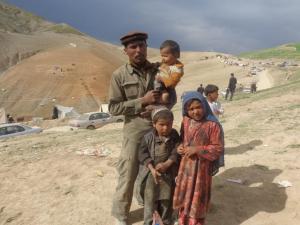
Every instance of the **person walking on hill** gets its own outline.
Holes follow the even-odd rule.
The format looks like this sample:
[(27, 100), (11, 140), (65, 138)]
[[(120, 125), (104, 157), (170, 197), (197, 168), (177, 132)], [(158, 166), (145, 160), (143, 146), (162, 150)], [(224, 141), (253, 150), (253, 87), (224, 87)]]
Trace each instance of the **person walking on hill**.
[(230, 77), (228, 86), (226, 91), (225, 100), (227, 100), (229, 93), (230, 95), (230, 100), (229, 98), (230, 102), (232, 99), (236, 88), (237, 80), (234, 76), (234, 73), (231, 73), (231, 77)]
[(14, 123), (15, 121), (13, 117), (9, 114), (7, 114), (7, 122), (10, 123)]
[(254, 79), (251, 83), (250, 88), (250, 92), (252, 93), (256, 93), (257, 89), (257, 83)]
[(148, 34), (141, 32), (134, 32), (124, 35), (120, 40), (124, 47), (124, 51), (128, 57), (129, 62), (114, 71), (112, 75), (109, 91), (109, 112), (113, 115), (125, 115), (125, 121), (123, 131), (123, 138), (122, 147), (117, 168), (119, 176), (115, 194), (114, 195), (112, 207), (112, 216), (116, 218), (116, 225), (128, 225), (128, 217), (133, 195), (133, 190), (139, 167), (138, 156), (138, 152), (142, 138), (152, 127), (151, 118), (141, 116), (141, 112), (145, 111), (145, 107), (156, 102), (160, 98), (159, 93), (153, 90), (155, 77), (157, 72), (157, 68), (147, 60), (147, 42)]
[(203, 84), (199, 84), (201, 85), (197, 88), (197, 91), (203, 95), (204, 91), (204, 89)]

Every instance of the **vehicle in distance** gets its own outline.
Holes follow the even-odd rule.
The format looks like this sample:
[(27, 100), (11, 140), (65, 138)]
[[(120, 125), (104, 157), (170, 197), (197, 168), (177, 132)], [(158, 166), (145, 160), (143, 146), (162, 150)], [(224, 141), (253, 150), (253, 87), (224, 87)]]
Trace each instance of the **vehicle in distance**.
[(117, 122), (123, 122), (124, 120), (124, 116), (113, 116), (108, 113), (102, 112), (91, 112), (89, 113), (85, 113), (83, 114), (79, 117), (75, 119), (73, 119), (69, 121), (69, 125), (73, 127), (91, 129), (96, 129), (101, 127), (105, 125), (105, 124)]
[(30, 126), (18, 123), (7, 123), (5, 124), (0, 124), (0, 139), (5, 138), (18, 136), (23, 135), (38, 133), (42, 132), (42, 128), (38, 127), (30, 127)]

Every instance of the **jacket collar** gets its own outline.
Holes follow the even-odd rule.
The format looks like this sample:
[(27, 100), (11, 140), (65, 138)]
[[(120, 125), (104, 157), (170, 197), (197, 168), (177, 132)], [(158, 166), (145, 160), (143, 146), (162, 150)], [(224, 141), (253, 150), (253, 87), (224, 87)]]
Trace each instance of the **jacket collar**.
[(128, 63), (126, 64), (126, 68), (129, 73), (129, 74), (133, 75), (134, 73), (141, 74), (142, 74), (149, 71), (153, 69), (155, 69), (155, 68), (152, 63), (151, 64), (148, 60), (144, 63), (146, 64), (141, 68), (143, 69), (139, 68), (133, 64), (132, 63)]
[(153, 130), (152, 131), (154, 136), (155, 142), (160, 144), (162, 143), (166, 143), (170, 140), (172, 135), (172, 130), (169, 136), (168, 137), (164, 137), (162, 138), (158, 136), (157, 132), (153, 127)]

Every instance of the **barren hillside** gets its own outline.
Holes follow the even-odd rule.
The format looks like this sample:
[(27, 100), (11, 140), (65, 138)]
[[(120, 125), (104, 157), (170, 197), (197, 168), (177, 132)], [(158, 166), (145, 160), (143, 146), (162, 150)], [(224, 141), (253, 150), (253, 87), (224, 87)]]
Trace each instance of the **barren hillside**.
[[(0, 105), (15, 117), (37, 117), (50, 118), (52, 111), (53, 105), (58, 104), (69, 106), (74, 106), (77, 111), (84, 112), (97, 110), (102, 102), (107, 100), (108, 85), (112, 71), (127, 60), (120, 47), (99, 41), (87, 36), (64, 24), (54, 24), (20, 9), (4, 4), (0, 2), (0, 38), (1, 42), (0, 49)], [(262, 61), (238, 58), (230, 55), (210, 52), (183, 52), (181, 60), (185, 65), (185, 79), (177, 86), (179, 97), (183, 90), (182, 85), (186, 85), (191, 89), (195, 90), (200, 84), (216, 83), (221, 91), (225, 89), (231, 72), (235, 73), (241, 88), (248, 87), (253, 80), (257, 80), (259, 89), (267, 88), (277, 84), (284, 83), (287, 76), (292, 76), (296, 70), (289, 69), (289, 75), (286, 69), (279, 68), (274, 64), (266, 64), (267, 60)], [(151, 61), (159, 61), (159, 50), (149, 48), (148, 54)], [(256, 69), (255, 76), (248, 76)]]
[(106, 100), (109, 82), (112, 71), (122, 64), (126, 59), (120, 47), (96, 40), (79, 32), (65, 24), (55, 24), (45, 21), (41, 18), (19, 9), (0, 2), (0, 38), (1, 42), (0, 49), (0, 105), (6, 109), (6, 111), (17, 117), (30, 116), (28, 117), (37, 116), (47, 118), (51, 117), (53, 104), (59, 104), (67, 106), (73, 106), (80, 112), (84, 112), (98, 110), (100, 103)]

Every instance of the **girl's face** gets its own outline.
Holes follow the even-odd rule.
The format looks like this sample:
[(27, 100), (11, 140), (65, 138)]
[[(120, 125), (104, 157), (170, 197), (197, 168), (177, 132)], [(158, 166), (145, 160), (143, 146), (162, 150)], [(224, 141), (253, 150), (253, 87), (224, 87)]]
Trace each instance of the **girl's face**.
[(200, 101), (196, 100), (193, 100), (190, 105), (189, 105), (187, 109), (188, 111), (188, 116), (193, 119), (197, 121), (199, 121), (203, 119), (204, 115), (204, 110), (202, 105)]
[(162, 62), (168, 65), (172, 65), (176, 64), (177, 60), (178, 57), (172, 53), (170, 48), (169, 47), (165, 47), (160, 50), (161, 58), (162, 58)]

